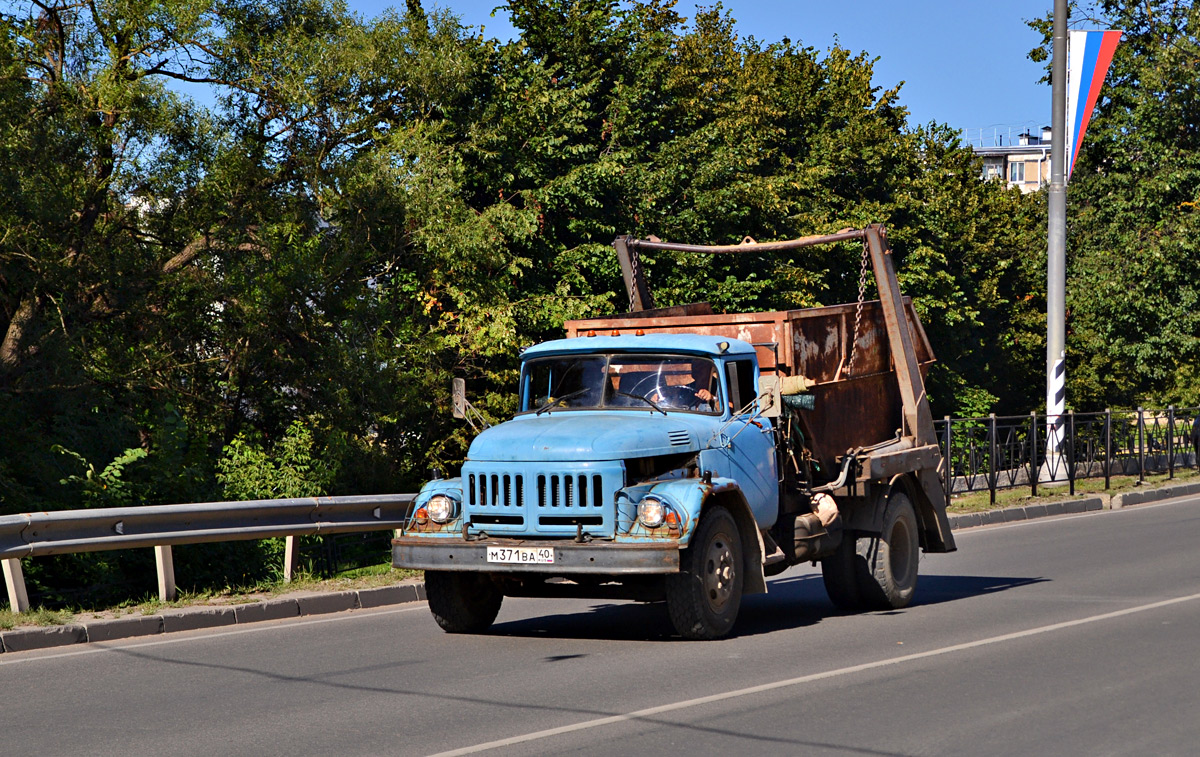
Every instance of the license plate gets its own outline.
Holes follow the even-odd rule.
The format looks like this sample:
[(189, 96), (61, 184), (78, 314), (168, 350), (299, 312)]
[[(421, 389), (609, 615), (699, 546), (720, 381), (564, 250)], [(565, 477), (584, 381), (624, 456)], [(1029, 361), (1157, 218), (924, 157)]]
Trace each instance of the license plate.
[(553, 548), (499, 547), (489, 546), (486, 549), (486, 560), (490, 563), (533, 564), (552, 564), (556, 561)]

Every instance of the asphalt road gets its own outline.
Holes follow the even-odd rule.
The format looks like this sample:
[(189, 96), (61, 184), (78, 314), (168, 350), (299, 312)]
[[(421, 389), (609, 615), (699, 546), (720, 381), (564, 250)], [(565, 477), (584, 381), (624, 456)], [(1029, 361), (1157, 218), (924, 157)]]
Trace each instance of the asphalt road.
[(748, 598), (734, 637), (714, 643), (675, 640), (661, 606), (591, 601), (507, 600), (490, 635), (449, 636), (437, 629), (424, 604), (169, 637), (0, 656), (0, 752), (7, 754), (163, 755), (356, 755), (460, 753), (527, 754), (837, 754), (842, 755), (1197, 754), (1200, 737), (1200, 498), (980, 529), (959, 534), (959, 553), (924, 557), (916, 602), (904, 611), (840, 616), (826, 600), (817, 571), (794, 569), (772, 581), (770, 595)]

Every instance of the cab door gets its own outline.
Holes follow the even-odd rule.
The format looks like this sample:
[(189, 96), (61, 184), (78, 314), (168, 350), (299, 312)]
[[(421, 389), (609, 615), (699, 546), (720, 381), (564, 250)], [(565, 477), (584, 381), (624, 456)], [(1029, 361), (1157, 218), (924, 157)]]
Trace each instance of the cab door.
[[(779, 494), (774, 434), (769, 420), (760, 416), (756, 417), (752, 406), (747, 412), (734, 416), (714, 445), (702, 455), (701, 465), (735, 479), (739, 484), (761, 529), (774, 524), (778, 514)], [(725, 401), (730, 413), (736, 413), (749, 405), (757, 396), (757, 369), (754, 359), (747, 358), (727, 361), (724, 366), (725, 376)]]

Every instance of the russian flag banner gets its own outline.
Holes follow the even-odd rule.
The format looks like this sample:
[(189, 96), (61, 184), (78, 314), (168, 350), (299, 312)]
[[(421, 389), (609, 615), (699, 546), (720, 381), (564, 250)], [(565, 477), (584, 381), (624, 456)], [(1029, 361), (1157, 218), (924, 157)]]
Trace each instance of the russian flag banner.
[(1085, 133), (1096, 104), (1101, 87), (1123, 31), (1070, 31), (1068, 39), (1067, 118), (1067, 143), (1068, 147), (1067, 176), (1069, 180)]

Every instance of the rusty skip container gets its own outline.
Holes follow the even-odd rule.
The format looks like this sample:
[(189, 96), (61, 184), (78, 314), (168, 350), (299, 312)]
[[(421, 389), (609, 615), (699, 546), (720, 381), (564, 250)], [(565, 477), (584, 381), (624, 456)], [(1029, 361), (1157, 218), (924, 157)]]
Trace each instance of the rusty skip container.
[[(811, 452), (829, 479), (836, 473), (838, 458), (855, 448), (868, 448), (896, 438), (903, 425), (903, 407), (879, 300), (864, 302), (858, 330), (855, 335), (856, 303), (775, 312), (715, 314), (704, 304), (682, 308), (644, 311), (618, 316), (568, 321), (565, 325), (568, 338), (594, 332), (694, 333), (735, 338), (755, 346), (762, 376), (802, 376), (808, 380), (815, 407), (799, 414)], [(904, 309), (922, 379), (935, 359), (922, 325), (908, 298), (904, 298)]]

